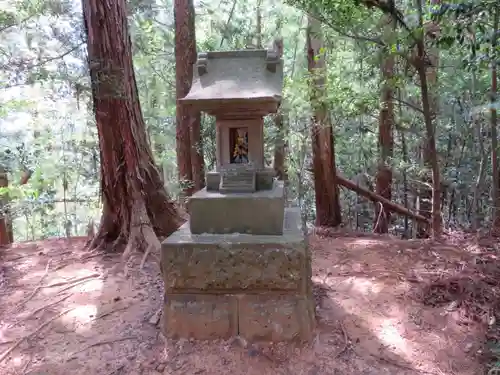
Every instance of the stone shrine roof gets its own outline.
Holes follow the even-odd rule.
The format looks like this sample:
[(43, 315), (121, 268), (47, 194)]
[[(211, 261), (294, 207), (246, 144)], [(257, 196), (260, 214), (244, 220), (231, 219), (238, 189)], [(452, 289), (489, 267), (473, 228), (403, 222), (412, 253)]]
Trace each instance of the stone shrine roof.
[(197, 62), (194, 66), (193, 83), (190, 91), (186, 97), (179, 101), (184, 104), (194, 105), (201, 110), (208, 110), (227, 106), (251, 104), (257, 105), (268, 104), (276, 108), (281, 103), (283, 82), (283, 61), (275, 50), (249, 50), (211, 52), (199, 53)]

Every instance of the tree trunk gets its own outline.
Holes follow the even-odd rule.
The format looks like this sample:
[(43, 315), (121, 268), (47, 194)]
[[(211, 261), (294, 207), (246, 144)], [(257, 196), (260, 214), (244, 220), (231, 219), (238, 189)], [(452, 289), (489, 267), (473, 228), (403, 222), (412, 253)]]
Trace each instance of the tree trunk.
[[(183, 98), (188, 94), (192, 84), (193, 74), (193, 66), (196, 61), (195, 20), (193, 0), (175, 0), (174, 5), (175, 33), (176, 82), (176, 95), (177, 99)], [(183, 192), (185, 196), (190, 196), (194, 191), (196, 183), (193, 179), (193, 171), (196, 169), (195, 173), (198, 177), (198, 186), (200, 186), (199, 176), (201, 172), (199, 152), (195, 155), (197, 160), (193, 163), (192, 156), (196, 147), (195, 144), (200, 144), (201, 139), (199, 139), (200, 115), (177, 102), (176, 111), (176, 146), (179, 181)], [(191, 134), (198, 137), (198, 139), (191, 139)]]
[(280, 180), (286, 181), (285, 160), (285, 142), (284, 127), (282, 109), (280, 109), (276, 114), (274, 118), (274, 122), (276, 129), (276, 133), (274, 145), (274, 150), (273, 165), (276, 176)]
[[(431, 67), (426, 67), (425, 35), (430, 32), (437, 34), (439, 30), (438, 25), (431, 23), (424, 26), (423, 19), (423, 9), (422, 0), (417, 0), (417, 9), (419, 17), (419, 26), (426, 32), (416, 41), (417, 53), (417, 57), (415, 65), (420, 82), (422, 107), (426, 132), (426, 137), (423, 148), (423, 154), (424, 164), (426, 168), (430, 169), (432, 186), (431, 199), (432, 234), (435, 238), (440, 236), (442, 232), (441, 201), (441, 187), (439, 166), (437, 156), (435, 135), (436, 129), (435, 125), (437, 105), (437, 97), (433, 95), (429, 88), (429, 83), (435, 84), (437, 80), (437, 72), (439, 61), (438, 53), (437, 49), (430, 49), (428, 55), (429, 59), (431, 63)], [(420, 232), (416, 235), (422, 237), (427, 235), (427, 227), (420, 226)], [(431, 4), (439, 4), (439, 0), (434, 0)], [(429, 180), (426, 170), (425, 183)], [(428, 198), (428, 192), (425, 192), (425, 198)], [(427, 213), (428, 209), (426, 206), (425, 210)]]
[[(491, 62), (491, 70), (490, 107), (490, 122), (492, 142), (492, 149), (491, 154), (492, 162), (493, 184), (492, 190), (494, 210), (493, 215), (493, 225), (492, 232), (495, 234), (500, 234), (500, 171), (498, 167), (498, 157), (497, 124), (497, 111), (496, 109), (498, 105), (497, 96), (497, 63), (493, 58)], [(494, 14), (493, 27), (492, 50), (497, 49), (498, 39), (498, 33), (500, 18), (500, 11), (497, 6)]]
[(428, 222), (428, 219), (420, 215), (413, 213), (408, 209), (402, 206), (392, 202), (377, 194), (367, 189), (363, 188), (354, 182), (348, 180), (341, 176), (337, 172), (336, 179), (339, 184), (376, 203), (379, 203), (383, 205), (385, 209), (398, 213), (402, 215), (408, 216), (420, 222)]
[(434, 119), (430, 103), (425, 63), (425, 55), (424, 42), (421, 40), (417, 42), (418, 55), (417, 70), (420, 79), (421, 87), (421, 94), (422, 106), (424, 114), (424, 119), (426, 130), (426, 140), (424, 148), (424, 163), (430, 167), (432, 175), (432, 233), (434, 237), (439, 237), (442, 232), (442, 226), (440, 194), (441, 185), (440, 182), (440, 175), (436, 148)]
[[(9, 227), (8, 206), (8, 194), (0, 194), (0, 247), (7, 246), (13, 242), (11, 238)], [(0, 188), (8, 188), (8, 177), (6, 169), (0, 166)]]
[(127, 10), (125, 0), (83, 0), (83, 12), (87, 36), (87, 43), (94, 109), (100, 146), (101, 170), (101, 191), (103, 203), (103, 211), (100, 225), (96, 235), (90, 244), (91, 248), (103, 248), (111, 250), (126, 244), (125, 252), (129, 253), (136, 246), (140, 251), (160, 246), (157, 236), (168, 236), (176, 230), (181, 222), (175, 205), (170, 199), (162, 183), (158, 169), (155, 165), (151, 149), (147, 140), (146, 129), (140, 106), (132, 60), (130, 39), (127, 23)]
[[(392, 55), (386, 56), (391, 51), (384, 51), (382, 58), (381, 73), (383, 82), (382, 84), (380, 104), (381, 106), (379, 118), (379, 139), (380, 157), (376, 179), (376, 193), (391, 201), (392, 170), (390, 164), (393, 153), (393, 134), (394, 114), (392, 81), (394, 70), (394, 58)], [(376, 205), (373, 231), (377, 233), (388, 233), (390, 218), (390, 213), (384, 211), (382, 205)], [(382, 28), (391, 34), (394, 24), (393, 17), (384, 14), (382, 17)]]
[(316, 226), (322, 226), (335, 227), (341, 224), (341, 215), (338, 184), (335, 176), (336, 172), (333, 131), (325, 101), (326, 69), (321, 32), (321, 25), (319, 21), (309, 16), (309, 23), (307, 31), (307, 47), (308, 69), (311, 76), (310, 91), (311, 106), (313, 110), (311, 132), (313, 160), (316, 213)]
[[(274, 146), (273, 165), (276, 175), (279, 180), (287, 181), (287, 176), (285, 162), (285, 154), (286, 150), (285, 143), (285, 135), (286, 131), (284, 122), (283, 105), (279, 110), (274, 117), (274, 122), (276, 130), (276, 134), (274, 142)], [(283, 53), (284, 47), (282, 38), (277, 38), (275, 41), (275, 47), (279, 52), (281, 58)], [(260, 22), (260, 13), (258, 13), (258, 22)], [(260, 25), (258, 31), (260, 33)], [(292, 79), (293, 77), (293, 71), (292, 73)]]

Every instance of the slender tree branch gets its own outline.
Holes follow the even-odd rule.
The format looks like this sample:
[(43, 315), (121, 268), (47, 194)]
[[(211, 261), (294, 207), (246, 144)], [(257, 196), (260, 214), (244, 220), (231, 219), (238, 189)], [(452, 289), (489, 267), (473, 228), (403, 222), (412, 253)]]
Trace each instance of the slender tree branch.
[(393, 95), (392, 99), (397, 101), (414, 110), (420, 113), (423, 113), (423, 110), (417, 105), (406, 101), (397, 97), (394, 97)]
[[(70, 54), (80, 48), (84, 43), (85, 42), (82, 42), (70, 49), (59, 55), (48, 58), (41, 61), (35, 64), (32, 64), (24, 66), (23, 68), (27, 70), (35, 69), (53, 61), (61, 59), (66, 56)], [(11, 66), (15, 64), (11, 63), (7, 65), (2, 65), (1, 64), (0, 69), (9, 70), (7, 69)], [(18, 64), (19, 68), (21, 64)]]
[(19, 26), (28, 21), (36, 15), (33, 14), (26, 17), (19, 22), (15, 22), (11, 24), (5, 25), (4, 27), (0, 28), (0, 33), (7, 31), (10, 28), (17, 26)]
[(238, 0), (234, 0), (233, 4), (231, 9), (226, 23), (224, 29), (220, 44), (220, 48), (222, 48), (224, 42), (228, 32), (229, 25), (230, 23), (236, 7), (237, 1)]

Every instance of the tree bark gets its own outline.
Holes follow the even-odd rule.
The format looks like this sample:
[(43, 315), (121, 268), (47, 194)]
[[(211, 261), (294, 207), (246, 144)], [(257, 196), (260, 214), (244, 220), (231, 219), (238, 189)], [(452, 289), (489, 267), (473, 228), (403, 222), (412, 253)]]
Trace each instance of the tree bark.
[[(7, 246), (12, 243), (9, 227), (9, 220), (7, 207), (8, 201), (8, 194), (0, 194), (0, 247)], [(8, 188), (8, 177), (6, 169), (0, 166), (0, 188)]]
[[(195, 185), (201, 186), (200, 176), (203, 165), (200, 158), (200, 154), (194, 151), (201, 142), (200, 135), (200, 115), (177, 102), (176, 111), (176, 146), (179, 181), (183, 192), (185, 196), (191, 196), (195, 189)], [(176, 95), (177, 99), (183, 98), (188, 94), (192, 84), (193, 74), (193, 66), (196, 61), (195, 20), (193, 0), (175, 0), (174, 5), (175, 36), (176, 80)], [(198, 181), (192, 180), (195, 174), (197, 177)], [(191, 135), (199, 138), (197, 139), (191, 139)], [(195, 160), (191, 160), (193, 155)]]
[[(379, 140), (380, 156), (376, 180), (376, 193), (391, 201), (392, 193), (392, 170), (390, 164), (393, 153), (393, 134), (394, 114), (392, 81), (394, 70), (394, 57), (390, 55), (390, 51), (384, 51), (384, 56), (382, 56), (381, 73), (383, 82), (381, 92), (379, 122)], [(390, 212), (385, 212), (382, 206), (376, 205), (373, 231), (377, 233), (388, 233), (390, 218)], [(394, 24), (392, 16), (384, 14), (382, 17), (382, 26), (387, 35), (392, 33)]]
[(274, 118), (274, 122), (276, 130), (276, 135), (274, 144), (274, 148), (273, 165), (276, 176), (279, 180), (286, 180), (285, 159), (285, 142), (284, 127), (282, 110), (281, 108)]
[(309, 24), (307, 30), (307, 47), (308, 69), (311, 76), (310, 89), (310, 100), (313, 113), (311, 131), (314, 177), (316, 212), (316, 226), (336, 227), (341, 224), (341, 215), (338, 185), (336, 179), (336, 170), (333, 131), (325, 101), (326, 69), (321, 32), (321, 25), (319, 21), (309, 16)]
[[(276, 175), (279, 180), (287, 181), (287, 175), (285, 163), (285, 154), (286, 150), (285, 143), (285, 134), (286, 132), (284, 120), (284, 109), (285, 108), (281, 107), (274, 117), (274, 122), (276, 130), (276, 134), (274, 142), (274, 146), (273, 165)], [(279, 51), (280, 57), (282, 57), (284, 48), (282, 38), (277, 38), (275, 41), (275, 48)], [(258, 23), (260, 20), (258, 17)], [(260, 32), (260, 25), (259, 30)], [(293, 71), (292, 74), (293, 77)]]
[(160, 246), (157, 236), (168, 236), (176, 230), (181, 222), (175, 205), (170, 199), (162, 183), (158, 169), (155, 165), (151, 149), (147, 140), (146, 129), (140, 106), (132, 60), (130, 39), (127, 23), (127, 10), (125, 0), (83, 0), (83, 13), (87, 36), (87, 43), (94, 109), (99, 139), (101, 164), (101, 190), (103, 205), (103, 212), (99, 228), (89, 248), (117, 249), (126, 244), (125, 253), (129, 253), (135, 247), (141, 250)]
[(195, 191), (199, 191), (205, 187), (205, 166), (203, 149), (203, 145), (201, 133), (201, 113), (191, 114), (192, 119), (190, 129), (191, 151), (192, 172), (193, 184)]
[[(430, 169), (432, 186), (431, 201), (431, 212), (432, 234), (435, 238), (440, 236), (442, 232), (442, 220), (440, 195), (441, 187), (439, 166), (437, 158), (436, 142), (435, 137), (436, 128), (435, 124), (437, 105), (437, 98), (432, 93), (429, 88), (429, 84), (434, 85), (437, 80), (437, 72), (439, 61), (437, 48), (429, 51), (429, 58), (432, 65), (429, 69), (426, 65), (425, 40), (425, 34), (432, 31), (436, 34), (439, 30), (437, 25), (433, 23), (424, 26), (423, 21), (423, 9), (422, 0), (417, 0), (417, 9), (419, 16), (419, 23), (421, 28), (426, 31), (416, 42), (417, 52), (417, 57), (415, 65), (420, 82), (422, 107), (426, 132), (426, 137), (423, 148), (423, 154), (424, 164), (426, 168)], [(417, 236), (422, 237), (427, 236), (427, 226), (420, 226)], [(439, 0), (434, 0), (432, 4), (439, 4)], [(425, 182), (430, 180), (426, 173)], [(428, 192), (421, 192), (428, 198)], [(429, 211), (427, 206), (423, 211), (426, 213)]]
[[(497, 124), (497, 111), (496, 109), (498, 105), (497, 96), (497, 63), (494, 58), (491, 62), (491, 70), (490, 107), (490, 123), (492, 142), (492, 147), (491, 156), (492, 162), (493, 184), (492, 190), (494, 210), (493, 215), (493, 228), (492, 232), (496, 235), (500, 234), (500, 171), (498, 165), (498, 157)], [(500, 20), (500, 11), (497, 6), (494, 12), (493, 27), (492, 50), (495, 50), (498, 46), (498, 32)]]
[(381, 196), (367, 189), (363, 188), (357, 184), (341, 176), (337, 172), (336, 179), (339, 184), (361, 195), (374, 202), (379, 203), (383, 205), (385, 209), (410, 217), (420, 222), (428, 222), (428, 219), (418, 214), (413, 213), (408, 209), (402, 206), (392, 202)]

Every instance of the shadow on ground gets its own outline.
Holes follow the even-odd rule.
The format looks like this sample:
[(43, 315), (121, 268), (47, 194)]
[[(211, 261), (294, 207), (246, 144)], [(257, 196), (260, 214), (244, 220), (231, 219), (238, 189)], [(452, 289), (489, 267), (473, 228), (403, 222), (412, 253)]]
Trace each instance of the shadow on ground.
[[(312, 238), (314, 291), (317, 304), (318, 326), (314, 341), (305, 345), (279, 343), (251, 345), (239, 339), (211, 342), (164, 339), (157, 324), (156, 313), (162, 306), (162, 284), (157, 261), (150, 257), (141, 271), (139, 255), (130, 260), (126, 268), (116, 268), (119, 256), (92, 256), (82, 250), (84, 239), (58, 240), (17, 244), (0, 256), (0, 292), (1, 298), (0, 353), (10, 352), (0, 361), (0, 374), (17, 374), (49, 375), (84, 374), (122, 375), (126, 374), (243, 375), (306, 375), (395, 374), (406, 375), (423, 373), (465, 375), (480, 373), (480, 366), (471, 355), (479, 344), (471, 336), (471, 330), (464, 330), (454, 322), (453, 314), (443, 314), (443, 310), (424, 307), (406, 297), (409, 290), (408, 272), (426, 264), (426, 257), (432, 256), (432, 249), (424, 249), (422, 243), (397, 241), (380, 238), (361, 238), (351, 237), (328, 239)], [(454, 247), (440, 251), (442, 257), (460, 255)]]

